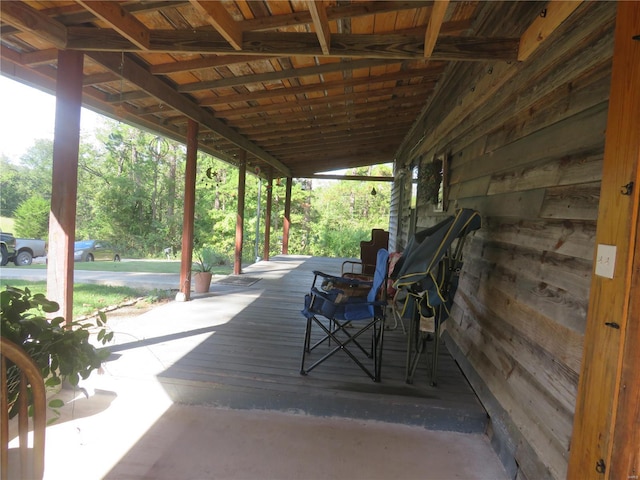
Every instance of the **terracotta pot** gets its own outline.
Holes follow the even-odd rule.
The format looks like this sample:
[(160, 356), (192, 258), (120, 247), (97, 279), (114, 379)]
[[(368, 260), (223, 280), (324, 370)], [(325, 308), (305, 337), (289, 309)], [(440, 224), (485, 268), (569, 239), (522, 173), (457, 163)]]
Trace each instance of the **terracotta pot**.
[(207, 293), (210, 287), (212, 276), (212, 272), (196, 272), (194, 275), (194, 289), (195, 293)]

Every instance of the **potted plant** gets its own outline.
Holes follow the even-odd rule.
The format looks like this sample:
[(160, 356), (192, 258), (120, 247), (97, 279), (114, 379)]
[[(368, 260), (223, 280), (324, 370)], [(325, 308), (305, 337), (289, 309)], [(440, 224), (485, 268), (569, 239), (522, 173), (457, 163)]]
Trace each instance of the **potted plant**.
[[(40, 369), (46, 387), (55, 387), (61, 385), (64, 380), (73, 386), (77, 386), (80, 380), (88, 378), (92, 371), (99, 368), (109, 355), (109, 350), (96, 348), (90, 341), (90, 333), (96, 326), (90, 323), (72, 322), (64, 323), (64, 317), (56, 317), (50, 320), (45, 315), (59, 311), (59, 304), (49, 300), (42, 294), (32, 295), (28, 288), (22, 289), (8, 286), (0, 294), (1, 336), (21, 347), (34, 361)], [(112, 339), (114, 332), (107, 332), (105, 327), (106, 319), (104, 312), (100, 312), (97, 320), (97, 340), (104, 345)], [(9, 383), (8, 402), (11, 418), (16, 414), (12, 409), (19, 394), (19, 380), (14, 379)], [(63, 405), (60, 400), (52, 400), (48, 405), (54, 409)]]
[(212, 277), (212, 270), (215, 264), (216, 257), (215, 252), (207, 248), (202, 248), (197, 254), (197, 261), (193, 263), (192, 269), (194, 272), (194, 287), (195, 293), (205, 293), (209, 291)]

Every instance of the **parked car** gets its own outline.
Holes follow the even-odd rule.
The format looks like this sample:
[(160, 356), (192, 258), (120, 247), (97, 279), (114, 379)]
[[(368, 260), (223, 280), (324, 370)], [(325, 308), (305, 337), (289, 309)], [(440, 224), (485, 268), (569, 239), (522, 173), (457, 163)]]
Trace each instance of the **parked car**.
[(28, 265), (32, 263), (33, 258), (42, 257), (46, 256), (47, 252), (47, 246), (45, 240), (16, 238), (15, 251), (14, 255), (10, 256), (9, 260), (14, 262), (15, 266)]
[(0, 265), (5, 266), (8, 262), (10, 258), (14, 256), (15, 252), (16, 238), (10, 233), (0, 232)]
[(85, 261), (89, 262), (96, 261), (121, 261), (120, 255), (112, 245), (105, 241), (93, 240), (75, 241), (74, 248), (74, 261)]

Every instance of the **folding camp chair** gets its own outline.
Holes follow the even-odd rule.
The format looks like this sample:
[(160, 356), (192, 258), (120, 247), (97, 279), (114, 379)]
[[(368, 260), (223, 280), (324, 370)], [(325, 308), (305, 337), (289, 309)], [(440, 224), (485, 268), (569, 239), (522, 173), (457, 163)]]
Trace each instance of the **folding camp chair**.
[[(369, 282), (347, 277), (336, 277), (314, 270), (314, 279), (310, 293), (305, 296), (305, 306), (301, 313), (307, 318), (300, 374), (305, 375), (341, 350), (352, 360), (375, 382), (380, 382), (381, 362), (386, 304), (386, 296), (385, 281), (387, 277), (388, 253), (387, 249), (380, 249), (377, 254), (376, 266), (373, 281)], [(328, 351), (310, 366), (305, 366), (308, 356), (321, 345), (326, 345)], [(312, 345), (312, 329), (319, 326), (321, 337)], [(371, 333), (370, 346), (362, 340), (364, 333)], [(366, 366), (364, 357), (373, 361), (373, 372)]]
[(437, 362), (439, 346), (440, 328), (443, 322), (449, 317), (462, 266), (462, 252), (465, 239), (467, 234), (480, 228), (481, 218), (477, 211), (469, 209), (461, 209), (453, 216), (447, 218), (435, 226), (417, 233), (412, 237), (396, 267), (393, 286), (406, 292), (402, 315), (410, 317), (410, 322), (407, 349), (406, 374), (406, 383), (413, 383), (414, 374), (421, 356), (426, 350), (428, 340), (433, 339), (431, 367), (431, 384), (436, 385)]

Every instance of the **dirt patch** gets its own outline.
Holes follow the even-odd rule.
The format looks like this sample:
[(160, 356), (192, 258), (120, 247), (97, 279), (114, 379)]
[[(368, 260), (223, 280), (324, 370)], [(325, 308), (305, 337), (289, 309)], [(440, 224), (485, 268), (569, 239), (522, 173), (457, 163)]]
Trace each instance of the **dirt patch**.
[[(146, 297), (135, 298), (117, 305), (111, 305), (100, 310), (105, 313), (107, 317), (107, 322), (111, 319), (120, 319), (139, 316), (153, 309), (170, 302), (171, 298), (159, 298), (152, 302)], [(98, 312), (78, 318), (77, 321), (93, 320), (97, 317)]]

